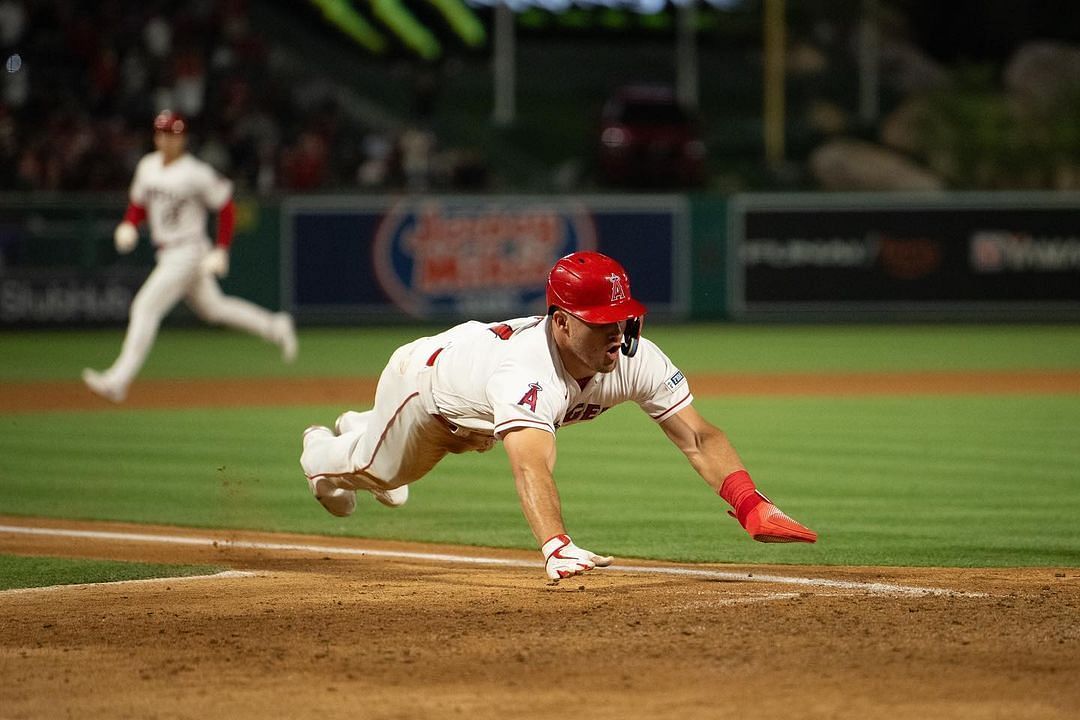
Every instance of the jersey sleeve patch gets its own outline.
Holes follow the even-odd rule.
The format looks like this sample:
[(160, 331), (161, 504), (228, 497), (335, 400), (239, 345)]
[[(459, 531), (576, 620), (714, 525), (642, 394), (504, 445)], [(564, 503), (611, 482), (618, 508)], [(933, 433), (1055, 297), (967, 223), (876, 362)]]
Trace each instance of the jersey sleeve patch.
[(690, 394), (689, 380), (656, 345), (643, 338), (638, 355), (640, 359), (635, 377), (637, 391), (635, 397), (640, 407), (655, 420), (662, 420), (684, 405)]
[(496, 434), (500, 434), (514, 427), (535, 427), (554, 432), (556, 420), (561, 417), (561, 393), (558, 398), (552, 393), (549, 383), (542, 378), (530, 380), (519, 375), (507, 373), (497, 375), (489, 385), (487, 391), (492, 408), (494, 425)]
[(532, 382), (534, 383), (529, 383), (528, 389), (517, 403), (517, 405), (526, 406), (529, 408), (530, 412), (535, 413), (538, 399), (538, 395), (542, 388), (538, 383)]

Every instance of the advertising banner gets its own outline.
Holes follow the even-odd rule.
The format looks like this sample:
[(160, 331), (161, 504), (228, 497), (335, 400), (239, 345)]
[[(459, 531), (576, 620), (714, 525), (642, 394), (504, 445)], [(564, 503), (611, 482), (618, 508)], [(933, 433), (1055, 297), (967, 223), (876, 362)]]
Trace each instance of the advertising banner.
[(776, 314), (793, 317), (821, 314), (925, 314), (963, 316), (1012, 314), (1028, 317), (1080, 314), (1080, 198), (1051, 194), (1002, 194), (946, 194), (931, 199), (893, 195), (842, 195), (738, 196), (732, 199), (730, 221), (730, 306), (737, 318)]
[(31, 327), (87, 325), (114, 325), (126, 323), (132, 298), (146, 276), (146, 270), (119, 268), (109, 272), (90, 272), (60, 269), (27, 271), (11, 270), (0, 274), (0, 327)]
[(319, 322), (357, 322), (374, 320), (495, 320), (544, 312), (546, 273), (559, 257), (580, 250), (598, 250), (622, 261), (631, 277), (632, 291), (658, 317), (684, 317), (688, 309), (689, 290), (686, 276), (687, 212), (683, 198), (655, 196), (638, 198), (442, 197), (359, 199), (334, 197), (290, 198), (283, 206), (283, 299), (300, 320)]
[(143, 249), (119, 262), (112, 246), (112, 231), (125, 201), (123, 196), (108, 195), (91, 197), (57, 196), (40, 197), (22, 194), (0, 194), (0, 328), (52, 328), (85, 326), (124, 325), (132, 298), (149, 271), (145, 264), (150, 250)]

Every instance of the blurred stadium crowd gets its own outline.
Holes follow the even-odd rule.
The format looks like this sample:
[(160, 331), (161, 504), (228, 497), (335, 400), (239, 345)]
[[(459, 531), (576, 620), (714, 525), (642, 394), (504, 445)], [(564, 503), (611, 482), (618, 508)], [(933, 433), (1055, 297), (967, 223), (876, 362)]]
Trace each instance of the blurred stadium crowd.
[(0, 103), (0, 191), (104, 191), (125, 189), (138, 158), (151, 147), (150, 122), (157, 110), (168, 107), (188, 116), (199, 155), (234, 179), (241, 191), (264, 193), (362, 185), (376, 188), (425, 181), (434, 136), (416, 128), (393, 134), (360, 126), (343, 112), (331, 94), (293, 78), (279, 48), (251, 29), (247, 0), (195, 0), (181, 4), (156, 0), (136, 4), (119, 0), (85, 3), (66, 0), (0, 0), (0, 41), (6, 61)]
[[(320, 60), (309, 56), (331, 33), (299, 43), (300, 19), (317, 15), (308, 3), (249, 0), (0, 0), (0, 48), (6, 71), (0, 73), (0, 191), (70, 192), (124, 190), (139, 157), (151, 147), (150, 120), (159, 109), (170, 108), (188, 117), (194, 152), (234, 180), (240, 192), (262, 195), (325, 190), (487, 190), (505, 188), (558, 191), (641, 185), (662, 176), (654, 167), (636, 168), (618, 183), (604, 171), (605, 119), (592, 124), (589, 107), (626, 82), (669, 80), (670, 37), (650, 44), (627, 35), (615, 41), (539, 33), (518, 43), (518, 119), (509, 133), (472, 132), (478, 123), (476, 102), (435, 102), (462, 65), (412, 63), (404, 73), (388, 65), (342, 68), (332, 50)], [(691, 148), (702, 167), (700, 186), (722, 190), (817, 190), (1080, 189), (1080, 25), (1039, 4), (1021, 5), (1004, 0), (969, 2), (825, 0), (791, 3), (786, 54), (786, 158), (767, 169), (762, 160), (760, 5), (747, 1), (744, 12), (714, 13), (715, 30), (699, 31), (701, 96), (693, 130), (669, 133), (680, 142), (658, 143), (654, 127), (614, 149), (623, 156), (670, 156), (672, 147)], [(490, 83), (487, 51), (469, 56), (473, 85)], [(265, 22), (268, 4), (281, 11), (276, 23)], [(874, 34), (861, 14), (874, 7)], [(617, 121), (625, 139), (628, 122)]]

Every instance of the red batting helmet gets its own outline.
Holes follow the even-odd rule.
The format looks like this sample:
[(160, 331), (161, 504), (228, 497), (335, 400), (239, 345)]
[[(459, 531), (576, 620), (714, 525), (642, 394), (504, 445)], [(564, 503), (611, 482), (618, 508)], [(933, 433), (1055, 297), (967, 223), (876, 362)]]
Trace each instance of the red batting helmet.
[(596, 252), (576, 252), (561, 258), (549, 272), (546, 293), (548, 309), (559, 307), (588, 323), (605, 324), (643, 316), (647, 311), (644, 305), (631, 297), (629, 280), (625, 269), (614, 259)]
[(173, 134), (184, 134), (187, 129), (187, 123), (183, 116), (170, 110), (162, 110), (155, 118), (153, 124), (155, 131)]

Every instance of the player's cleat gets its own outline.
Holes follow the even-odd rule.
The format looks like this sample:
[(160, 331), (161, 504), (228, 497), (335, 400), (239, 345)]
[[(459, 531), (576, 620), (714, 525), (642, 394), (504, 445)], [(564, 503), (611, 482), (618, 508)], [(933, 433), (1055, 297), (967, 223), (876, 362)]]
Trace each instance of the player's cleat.
[(409, 494), (408, 486), (404, 485), (397, 488), (388, 490), (372, 490), (370, 491), (377, 501), (388, 507), (395, 508), (402, 506), (407, 502)]
[(340, 435), (347, 432), (363, 432), (366, 430), (372, 411), (359, 412), (358, 411), (346, 411), (339, 415), (335, 421), (334, 426), (335, 434)]
[[(770, 502), (762, 501), (747, 512), (743, 526), (755, 541), (767, 543), (816, 542), (817, 534), (813, 531), (792, 519)], [(734, 513), (728, 512), (734, 517)]]
[[(356, 505), (356, 491), (339, 487), (334, 481), (323, 475), (307, 476), (307, 482), (312, 493), (322, 506), (330, 513), (338, 517), (345, 517), (350, 515), (354, 512)], [(313, 425), (305, 429), (303, 436), (303, 444), (305, 448), (311, 439), (321, 434), (333, 435), (332, 431), (325, 426)]]
[(357, 505), (356, 491), (343, 489), (335, 486), (332, 481), (324, 476), (318, 476), (314, 478), (308, 478), (309, 487), (317, 500), (329, 513), (338, 517), (347, 517), (353, 513)]
[(273, 321), (273, 333), (276, 343), (281, 349), (283, 361), (287, 363), (295, 362), (298, 352), (298, 342), (293, 317), (288, 313), (282, 312), (275, 315)]
[(88, 368), (82, 370), (82, 378), (87, 387), (94, 393), (111, 402), (116, 403), (122, 403), (126, 397), (126, 388), (121, 387), (109, 379), (107, 375)]
[(302, 443), (305, 448), (310, 438), (320, 433), (327, 433), (334, 435), (330, 428), (320, 425), (311, 425), (304, 429), (302, 437)]

